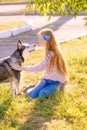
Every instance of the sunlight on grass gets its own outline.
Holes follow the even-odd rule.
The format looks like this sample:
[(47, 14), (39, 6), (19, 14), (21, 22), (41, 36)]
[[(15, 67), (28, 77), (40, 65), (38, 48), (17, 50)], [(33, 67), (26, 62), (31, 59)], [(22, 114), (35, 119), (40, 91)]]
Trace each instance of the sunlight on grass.
[[(74, 39), (74, 40), (63, 43), (60, 44), (61, 47), (63, 51), (65, 57), (67, 61), (69, 73), (69, 77), (67, 83), (65, 87), (65, 91), (64, 93), (58, 89), (57, 91), (49, 96), (49, 98), (40, 98), (34, 99), (28, 98), (25, 94), (18, 96), (17, 97), (13, 99), (10, 95), (8, 84), (0, 84), (0, 129), (3, 130), (86, 130), (87, 128), (87, 37), (83, 37), (83, 38)], [(31, 84), (36, 84), (41, 78), (41, 76), (43, 72), (34, 73), (30, 72), (23, 72), (22, 80), (21, 83), (21, 87)], [(24, 65), (32, 65), (37, 64), (42, 60), (43, 56), (43, 49), (40, 49), (30, 54), (29, 55)]]
[(27, 0), (0, 0), (0, 3), (14, 3), (23, 2), (27, 2)]
[(25, 21), (20, 21), (16, 20), (18, 21), (0, 21), (0, 31), (3, 31), (12, 29), (26, 25), (27, 25), (27, 22)]

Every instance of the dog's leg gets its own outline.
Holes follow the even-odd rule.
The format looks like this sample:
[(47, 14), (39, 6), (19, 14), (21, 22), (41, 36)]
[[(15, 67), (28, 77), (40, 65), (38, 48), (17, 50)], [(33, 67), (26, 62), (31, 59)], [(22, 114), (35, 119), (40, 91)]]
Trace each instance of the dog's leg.
[(14, 91), (15, 93), (14, 88), (14, 82), (12, 82), (14, 81), (10, 82), (10, 92), (13, 97), (15, 97), (15, 95)]
[(15, 93), (17, 96), (20, 92), (19, 81), (16, 80), (15, 83)]

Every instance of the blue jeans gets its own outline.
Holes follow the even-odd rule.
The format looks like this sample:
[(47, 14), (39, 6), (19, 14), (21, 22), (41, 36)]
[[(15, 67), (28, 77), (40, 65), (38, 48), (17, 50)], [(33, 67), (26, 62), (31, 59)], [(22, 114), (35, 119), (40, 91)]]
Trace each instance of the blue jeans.
[(47, 79), (43, 79), (39, 81), (37, 85), (33, 88), (27, 90), (27, 95), (32, 98), (41, 97), (48, 97), (51, 93), (55, 92), (57, 88), (60, 83), (61, 82), (55, 81), (54, 81)]

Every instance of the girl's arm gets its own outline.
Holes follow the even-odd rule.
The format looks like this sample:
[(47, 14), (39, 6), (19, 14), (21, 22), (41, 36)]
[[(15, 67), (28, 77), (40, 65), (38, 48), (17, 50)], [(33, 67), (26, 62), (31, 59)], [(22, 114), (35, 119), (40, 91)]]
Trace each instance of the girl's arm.
[(11, 63), (10, 66), (11, 64), (11, 68), (12, 68), (19, 71), (35, 71), (33, 72), (37, 71), (36, 72), (44, 69), (44, 67), (45, 69), (48, 64), (48, 58), (46, 56), (43, 61), (40, 63), (36, 65), (23, 67), (15, 63)]

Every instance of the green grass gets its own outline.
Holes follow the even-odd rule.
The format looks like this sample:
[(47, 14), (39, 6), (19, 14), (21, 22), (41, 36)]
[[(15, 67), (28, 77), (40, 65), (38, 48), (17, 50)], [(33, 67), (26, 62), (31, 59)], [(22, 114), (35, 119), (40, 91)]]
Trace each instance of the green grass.
[(16, 20), (18, 21), (0, 21), (0, 31), (10, 30), (15, 28), (20, 27), (26, 25), (27, 25), (27, 21), (20, 21)]
[(0, 3), (16, 3), (23, 2), (27, 2), (29, 0), (0, 0)]
[[(68, 64), (69, 76), (68, 81), (65, 87), (65, 92), (63, 93), (58, 89), (56, 92), (51, 95), (48, 99), (42, 98), (33, 99), (29, 98), (24, 94), (16, 97), (15, 99), (10, 96), (10, 94), (8, 84), (0, 84), (0, 130), (87, 130), (87, 37), (83, 37), (83, 38), (74, 39), (74, 40), (63, 43), (60, 45), (62, 49)], [(37, 73), (33, 73), (25, 72), (23, 74), (21, 85), (22, 86), (28, 85), (33, 83), (33, 84), (37, 83), (40, 78), (41, 78), (42, 72)], [(38, 63), (42, 60), (43, 56), (43, 49), (40, 49), (29, 55), (27, 60), (26, 61), (25, 65), (32, 65)]]

